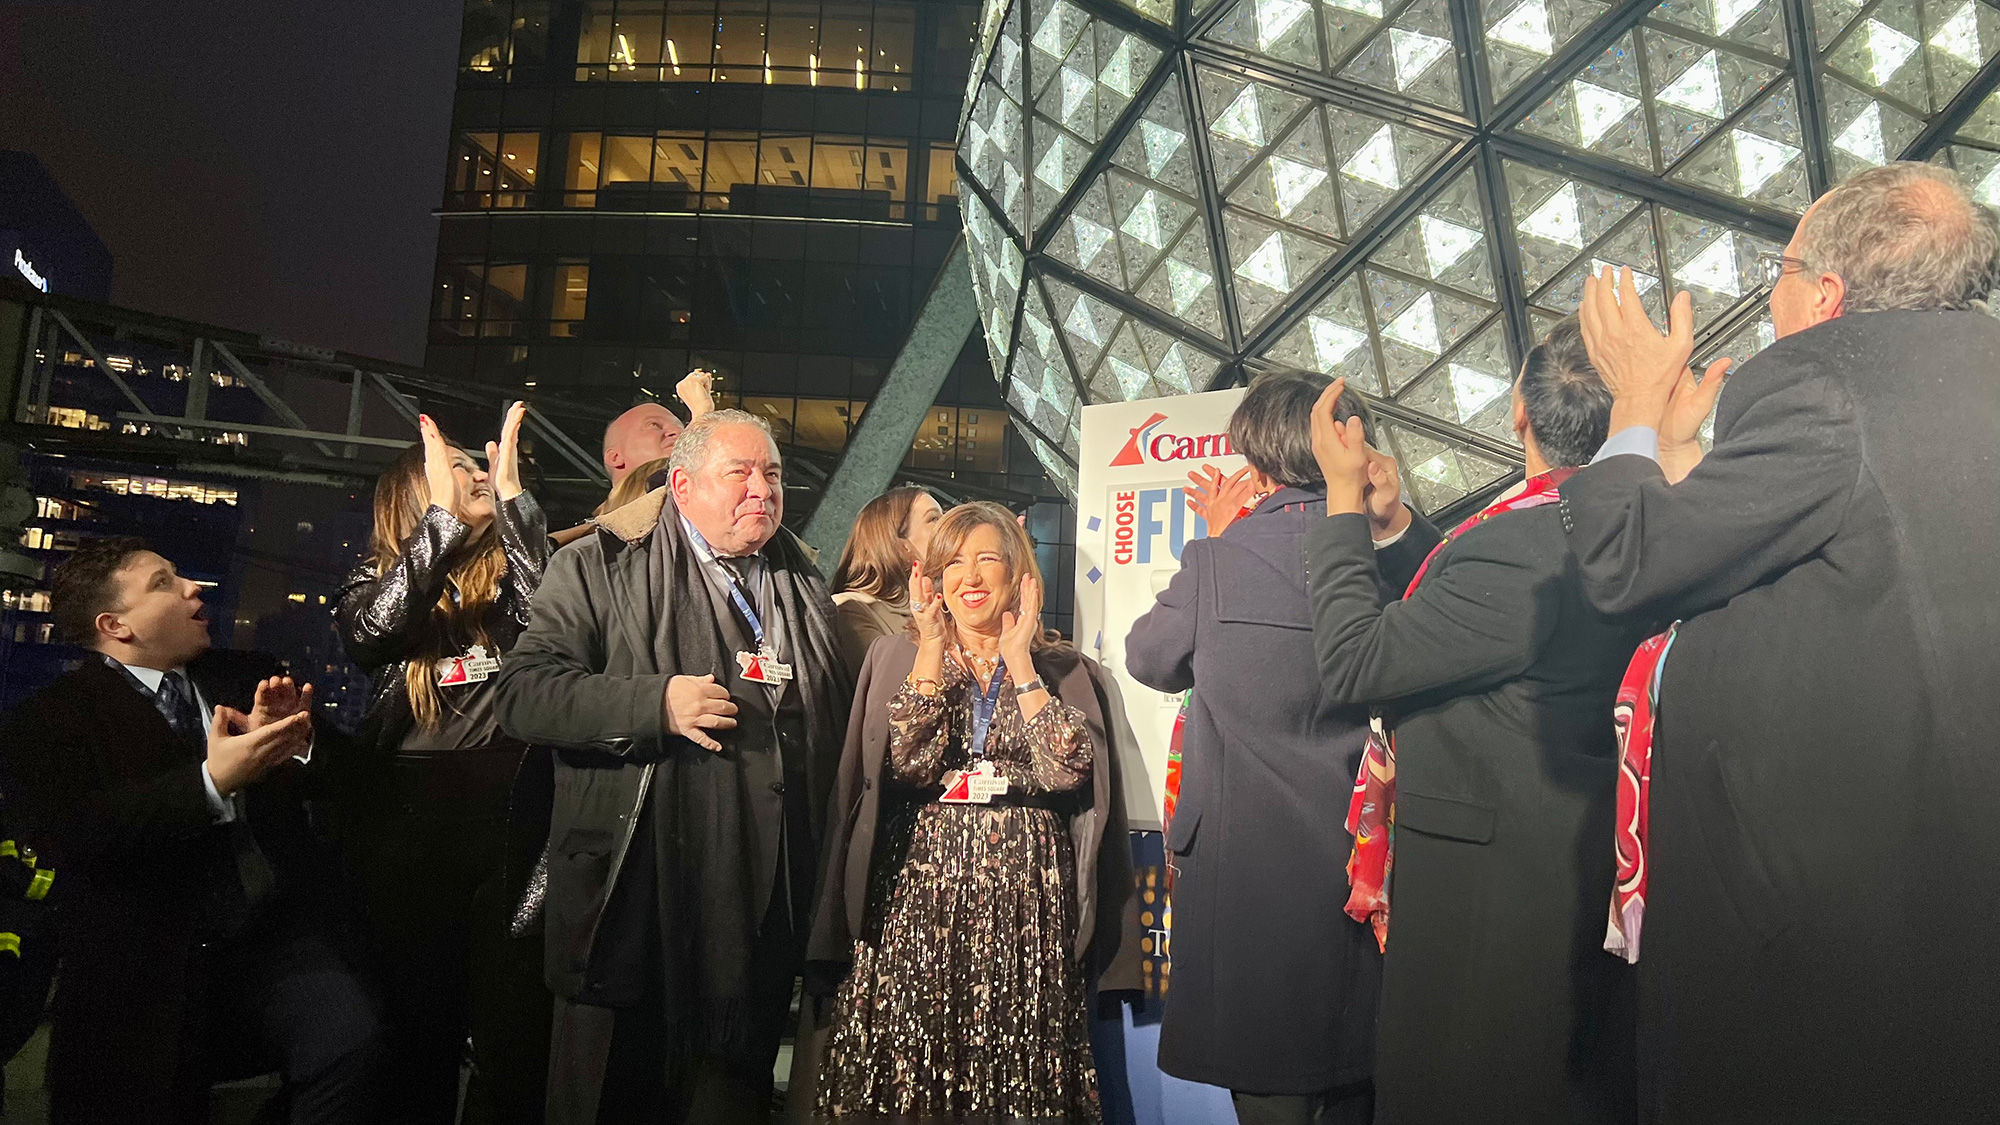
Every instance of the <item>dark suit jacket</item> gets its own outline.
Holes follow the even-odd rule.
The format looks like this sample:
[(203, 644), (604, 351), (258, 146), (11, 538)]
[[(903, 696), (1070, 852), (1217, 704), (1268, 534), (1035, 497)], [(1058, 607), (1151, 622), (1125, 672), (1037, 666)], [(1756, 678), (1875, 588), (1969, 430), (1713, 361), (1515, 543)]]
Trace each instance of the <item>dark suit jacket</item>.
[[(209, 902), (218, 880), (234, 877), (238, 868), (228, 829), (214, 823), (201, 775), (205, 747), (177, 740), (154, 704), (119, 671), (94, 654), (6, 716), (0, 740), (0, 783), (18, 839), (37, 848), (45, 864), (58, 871), (61, 962), (50, 1062), (51, 1098), (72, 1120), (167, 1121), (176, 1095), (215, 1078), (205, 1051), (206, 972), (201, 943), (215, 940)], [(307, 770), (287, 762), (246, 790), (246, 818), (278, 882), (253, 925), (267, 925), (299, 908), (312, 879), (323, 874), (300, 801)], [(283, 671), (274, 661), (253, 654), (213, 652), (190, 664), (188, 673), (208, 703), (249, 711), (257, 680)], [(322, 737), (314, 762), (327, 750)]]
[(1884, 312), (1843, 317), (1778, 341), (1745, 364), (1720, 397), (1713, 450), (1683, 483), (1669, 488), (1652, 462), (1614, 456), (1565, 482), (1563, 507), (1588, 591), (1600, 607), (1686, 618), (1665, 663), (1651, 786), (1650, 889), (1640, 964), (1642, 1116), (1665, 1121), (1993, 1120), (2000, 1115), (2000, 960), (1986, 954), (2000, 928), (2000, 398), (2000, 324), (1980, 312)]
[[(1324, 494), (1284, 488), (1218, 537), (1187, 543), (1179, 572), (1125, 639), (1125, 664), (1135, 678), (1163, 692), (1195, 690), (1184, 734), (1182, 791), (1167, 840), (1179, 872), (1173, 890), (1173, 974), (1161, 1031), (1160, 1066), (1179, 1077), (1261, 1094), (1315, 1094), (1371, 1075), (1380, 960), (1372, 934), (1342, 913), (1347, 891), (1341, 874), (1353, 841), (1342, 828), (1345, 803), (1365, 739), (1367, 710), (1340, 706), (1323, 688), (1316, 670), (1301, 547), (1308, 528), (1325, 521)], [(1378, 558), (1388, 590), (1400, 591), (1438, 537), (1420, 518), (1397, 544), (1367, 557), (1371, 592)]]
[(1328, 696), (1343, 703), (1380, 705), (1394, 731), (1397, 759), (1393, 879), (1377, 1066), (1377, 1121), (1400, 1123), (1631, 1121), (1633, 1107), (1631, 993), (1627, 965), (1601, 950), (1614, 878), (1615, 748), (1611, 715), (1617, 685), (1643, 630), (1602, 616), (1585, 600), (1554, 504), (1495, 516), (1463, 533), (1438, 553), (1410, 598), (1377, 608), (1366, 519), (1350, 514), (1318, 521), (1306, 538), (1318, 660)]

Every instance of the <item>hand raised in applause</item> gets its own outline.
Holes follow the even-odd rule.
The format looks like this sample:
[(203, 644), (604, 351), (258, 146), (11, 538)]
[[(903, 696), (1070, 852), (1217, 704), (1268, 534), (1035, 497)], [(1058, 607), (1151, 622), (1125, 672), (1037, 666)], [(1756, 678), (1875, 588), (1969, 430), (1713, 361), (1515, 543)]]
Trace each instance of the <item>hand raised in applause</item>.
[(947, 637), (948, 615), (944, 608), (944, 602), (933, 580), (923, 573), (921, 565), (913, 565), (909, 585), (909, 597), (913, 619), (917, 628), (920, 646), (928, 648), (934, 647), (941, 653)]
[(1600, 274), (1587, 276), (1579, 309), (1580, 326), (1589, 358), (1613, 396), (1610, 433), (1638, 425), (1660, 430), (1676, 385), (1686, 372), (1693, 345), (1692, 297), (1685, 290), (1675, 295), (1668, 312), (1668, 331), (1663, 334), (1651, 321), (1643, 305), (1630, 267), (1606, 267)]
[(1401, 502), (1401, 484), (1397, 460), (1381, 451), (1369, 448), (1367, 468), (1368, 485), (1364, 498), (1365, 509), (1371, 524), (1372, 537), (1377, 540), (1387, 539), (1404, 531), (1413, 520), (1410, 509)]
[(526, 402), (516, 402), (509, 410), (503, 423), (503, 429), (498, 441), (485, 443), (489, 473), (497, 498), (504, 502), (517, 498), (524, 490), (521, 480), (519, 464), (519, 437), (527, 409)]
[(444, 438), (435, 421), (426, 414), (419, 416), (419, 429), (424, 452), (424, 470), (431, 504), (455, 515), (459, 512), (461, 499), (452, 448)]
[(676, 396), (689, 408), (689, 422), (715, 410), (716, 406), (713, 390), (717, 378), (714, 373), (706, 369), (694, 369), (678, 382), (675, 389)]
[(1701, 427), (1713, 412), (1718, 397), (1729, 375), (1734, 360), (1724, 357), (1709, 363), (1700, 381), (1696, 382), (1691, 368), (1684, 369), (1672, 392), (1658, 433), (1660, 464), (1670, 483), (1679, 483), (1704, 456), (1698, 440)]
[(1218, 536), (1238, 518), (1243, 507), (1255, 500), (1257, 485), (1251, 478), (1255, 470), (1248, 465), (1225, 477), (1216, 466), (1204, 465), (1199, 471), (1188, 473), (1190, 487), (1187, 498), (1188, 507), (1206, 523), (1210, 537)]
[(230, 707), (219, 706), (214, 709), (207, 737), (206, 769), (218, 793), (226, 797), (253, 783), (272, 767), (302, 753), (309, 744), (311, 733), (310, 714), (304, 711), (251, 728), (251, 718)]
[(718, 683), (713, 673), (698, 676), (676, 675), (669, 679), (663, 701), (663, 714), (668, 732), (683, 737), (711, 751), (720, 752), (723, 746), (706, 732), (734, 729), (738, 724), (734, 716), (738, 709), (726, 687)]
[(252, 709), (247, 719), (247, 730), (258, 730), (268, 724), (302, 713), (310, 715), (313, 701), (313, 689), (310, 683), (299, 685), (289, 676), (278, 676), (260, 681), (255, 692)]

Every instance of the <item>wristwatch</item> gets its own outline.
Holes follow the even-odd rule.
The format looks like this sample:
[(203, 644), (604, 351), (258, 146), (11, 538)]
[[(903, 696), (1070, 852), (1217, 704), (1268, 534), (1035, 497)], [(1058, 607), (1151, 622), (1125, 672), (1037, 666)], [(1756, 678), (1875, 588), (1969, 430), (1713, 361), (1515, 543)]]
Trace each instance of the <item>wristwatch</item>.
[(1035, 691), (1047, 691), (1046, 686), (1038, 675), (1030, 680), (1015, 685), (1017, 696)]

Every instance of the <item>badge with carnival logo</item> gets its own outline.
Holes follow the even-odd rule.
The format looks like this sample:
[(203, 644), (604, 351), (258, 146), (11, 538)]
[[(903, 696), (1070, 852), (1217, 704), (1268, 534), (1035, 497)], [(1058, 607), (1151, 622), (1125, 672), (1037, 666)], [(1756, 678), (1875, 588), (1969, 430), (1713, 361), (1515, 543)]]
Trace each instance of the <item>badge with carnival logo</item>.
[(500, 662), (498, 658), (489, 655), (485, 647), (481, 645), (472, 645), (466, 654), (446, 658), (437, 662), (438, 686), (462, 686), (486, 681), (498, 669)]

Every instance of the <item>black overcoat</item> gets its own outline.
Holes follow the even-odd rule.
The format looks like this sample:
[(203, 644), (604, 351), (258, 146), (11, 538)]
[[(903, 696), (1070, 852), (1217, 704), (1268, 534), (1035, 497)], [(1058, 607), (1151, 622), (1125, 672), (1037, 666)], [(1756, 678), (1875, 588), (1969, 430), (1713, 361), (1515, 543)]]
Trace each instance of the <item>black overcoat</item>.
[(1617, 770), (1611, 712), (1620, 678), (1645, 630), (1598, 613), (1584, 595), (1554, 504), (1496, 514), (1453, 539), (1430, 561), (1422, 583), (1408, 598), (1378, 608), (1372, 597), (1367, 521), (1359, 514), (1320, 519), (1307, 536), (1319, 668), (1332, 699), (1379, 706), (1396, 739), (1394, 858), (1377, 1061), (1377, 1122), (1381, 1125), (1630, 1122), (1633, 1114), (1633, 1016), (1630, 966), (1602, 950), (1615, 871), (1613, 840)]
[[(79, 1120), (158, 1122), (183, 1119), (188, 1098), (204, 1099), (206, 1090), (226, 1061), (208, 1055), (211, 958), (200, 956), (212, 887), (238, 870), (227, 828), (215, 823), (202, 780), (203, 746), (177, 738), (152, 702), (121, 673), (93, 654), (10, 713), (0, 728), (0, 778), (15, 836), (57, 872), (54, 890), (61, 950), (60, 982), (54, 1004), (49, 1081), (57, 1111)], [(341, 754), (338, 734), (322, 726), (315, 743), (312, 768), (286, 761), (243, 791), (247, 821), (276, 879), (274, 897), (260, 906), (259, 919), (288, 917), (326, 899), (332, 868), (310, 832), (304, 801), (319, 774)], [(258, 680), (284, 671), (268, 656), (217, 651), (192, 661), (186, 671), (208, 703), (250, 712)]]
[(1666, 658), (1652, 765), (1649, 893), (1639, 965), (1642, 1118), (1669, 1122), (1990, 1121), (2000, 1118), (2000, 961), (1988, 953), (2000, 931), (2000, 324), (1984, 313), (1895, 311), (1845, 316), (1782, 339), (1745, 363), (1720, 396), (1712, 452), (1675, 487), (1644, 457), (1609, 457), (1564, 484), (1564, 514), (1588, 590), (1600, 607), (1686, 618)]
[[(1178, 873), (1173, 889), (1172, 968), (1161, 1033), (1160, 1066), (1177, 1077), (1259, 1094), (1314, 1094), (1370, 1077), (1381, 960), (1369, 931), (1342, 913), (1347, 891), (1343, 870), (1353, 843), (1342, 822), (1367, 730), (1367, 709), (1338, 706), (1319, 682), (1300, 545), (1309, 526), (1325, 520), (1323, 493), (1286, 488), (1217, 537), (1192, 541), (1182, 551), (1181, 570), (1125, 638), (1124, 663), (1134, 678), (1162, 692), (1194, 689), (1183, 740), (1182, 791), (1166, 841)], [(1419, 517), (1398, 543), (1378, 553), (1385, 597), (1401, 591), (1438, 535)]]

